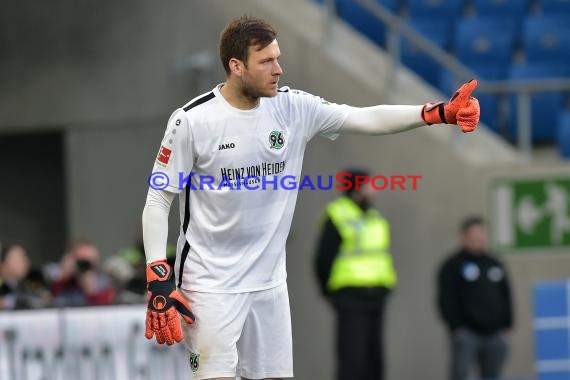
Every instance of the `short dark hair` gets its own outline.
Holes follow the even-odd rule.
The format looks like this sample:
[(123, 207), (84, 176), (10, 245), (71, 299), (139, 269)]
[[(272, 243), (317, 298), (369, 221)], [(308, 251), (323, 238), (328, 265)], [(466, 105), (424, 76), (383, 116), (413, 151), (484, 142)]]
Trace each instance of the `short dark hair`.
[(485, 223), (485, 219), (481, 216), (477, 215), (473, 215), (466, 218), (461, 222), (460, 227), (460, 232), (463, 233), (467, 232), (471, 227), (476, 226), (483, 226), (487, 223)]
[(221, 62), (228, 76), (231, 71), (229, 65), (230, 58), (235, 58), (247, 63), (248, 55), (250, 46), (258, 46), (259, 49), (263, 49), (275, 40), (277, 34), (273, 27), (263, 20), (252, 16), (245, 15), (234, 19), (221, 31), (219, 47)]

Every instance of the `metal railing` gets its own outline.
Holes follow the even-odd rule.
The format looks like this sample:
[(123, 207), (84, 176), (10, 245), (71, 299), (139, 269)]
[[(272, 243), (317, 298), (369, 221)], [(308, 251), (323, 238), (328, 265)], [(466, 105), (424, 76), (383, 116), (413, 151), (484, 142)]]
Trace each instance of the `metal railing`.
[[(532, 157), (532, 127), (531, 122), (532, 112), (530, 102), (530, 96), (534, 93), (552, 91), (570, 91), (570, 78), (558, 78), (523, 80), (512, 81), (508, 80), (485, 80), (461, 63), (453, 56), (424, 37), (415, 30), (402, 19), (380, 4), (372, 0), (353, 0), (361, 6), (387, 27), (387, 50), (390, 56), (390, 61), (386, 74), (386, 79), (390, 88), (394, 88), (398, 84), (395, 80), (395, 71), (400, 64), (400, 42), (402, 37), (409, 41), (414, 47), (428, 55), (432, 59), (452, 73), (455, 85), (473, 78), (477, 78), (479, 83), (478, 91), (483, 93), (496, 94), (516, 94), (517, 102), (517, 147), (523, 158), (530, 161)], [(330, 38), (333, 20), (336, 14), (335, 0), (325, 0), (325, 9), (328, 19), (325, 23), (324, 35)]]

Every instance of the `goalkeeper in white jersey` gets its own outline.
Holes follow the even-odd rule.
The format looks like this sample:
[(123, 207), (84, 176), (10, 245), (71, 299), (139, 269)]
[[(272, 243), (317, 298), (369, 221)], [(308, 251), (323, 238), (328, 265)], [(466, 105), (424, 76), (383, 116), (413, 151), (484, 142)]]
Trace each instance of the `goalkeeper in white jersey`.
[[(479, 121), (479, 103), (471, 94), (478, 83), (473, 80), (463, 85), (448, 102), (436, 102), (423, 105), (383, 105), (362, 108), (333, 104), (311, 94), (278, 85), (283, 71), (279, 61), (281, 54), (275, 30), (262, 19), (244, 16), (234, 20), (222, 31), (220, 39), (220, 57), (227, 76), (226, 81), (178, 109), (170, 117), (152, 172), (166, 176), (164, 189), (149, 188), (142, 219), (147, 263), (148, 299), (146, 337), (169, 345), (184, 339), (188, 350), (193, 379), (235, 379), (277, 379), (293, 377), (292, 342), (289, 302), (286, 282), (285, 249), (298, 191), (279, 187), (279, 179), (288, 176), (299, 178), (306, 144), (317, 134), (333, 140), (341, 133), (379, 135), (396, 133), (427, 125), (444, 123), (457, 125), (465, 132), (474, 131)], [(179, 198), (181, 226), (175, 267), (170, 267), (166, 261), (169, 210), (176, 194)], [(265, 185), (261, 190), (260, 177)]]

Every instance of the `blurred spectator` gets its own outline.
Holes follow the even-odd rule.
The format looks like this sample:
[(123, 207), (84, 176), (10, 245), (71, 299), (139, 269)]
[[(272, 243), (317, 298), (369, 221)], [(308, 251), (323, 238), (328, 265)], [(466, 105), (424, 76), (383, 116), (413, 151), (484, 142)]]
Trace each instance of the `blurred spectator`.
[(24, 248), (16, 243), (2, 248), (0, 252), (0, 310), (26, 309), (33, 308), (47, 307), (50, 302), (50, 296), (45, 282), (40, 272), (30, 267), (30, 262)]
[(117, 303), (144, 303), (146, 299), (146, 280), (145, 273), (146, 263), (142, 243), (138, 243), (133, 246), (121, 250), (116, 254), (110, 257), (104, 262), (103, 267), (104, 272), (111, 278), (117, 291), (116, 299)]
[(467, 380), (475, 366), (478, 365), (481, 379), (498, 379), (507, 354), (507, 344), (504, 333), (512, 327), (512, 311), (510, 289), (506, 271), (502, 263), (488, 252), (487, 243), (487, 234), (484, 221), (481, 217), (471, 217), (462, 222), (461, 229), (461, 248), (443, 263), (438, 276), (438, 301), (440, 313), (450, 332), (451, 338), (451, 380)]
[(96, 246), (91, 242), (87, 240), (77, 240), (71, 244), (68, 250), (61, 259), (60, 263), (59, 278), (52, 284), (51, 289), (55, 306), (84, 306), (107, 305), (115, 303), (115, 290), (112, 286), (110, 279), (98, 270), (99, 252)]
[[(146, 259), (142, 237), (132, 246), (121, 250), (116, 254), (104, 261), (103, 268), (104, 272), (111, 278), (117, 290), (116, 303), (137, 303), (146, 302), (147, 291), (146, 270)], [(167, 261), (173, 268), (176, 256), (175, 249), (172, 245), (166, 245)]]

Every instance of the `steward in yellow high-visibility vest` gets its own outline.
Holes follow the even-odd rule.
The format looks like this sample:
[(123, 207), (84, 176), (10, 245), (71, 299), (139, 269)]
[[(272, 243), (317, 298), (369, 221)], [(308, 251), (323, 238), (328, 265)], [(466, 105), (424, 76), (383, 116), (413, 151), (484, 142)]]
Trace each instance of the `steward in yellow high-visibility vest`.
[(327, 287), (331, 292), (346, 287), (368, 287), (381, 286), (392, 288), (396, 284), (397, 278), (389, 252), (390, 242), (390, 230), (388, 222), (376, 210), (369, 208), (365, 211), (349, 197), (343, 196), (332, 202), (327, 207), (327, 214), (339, 232), (341, 239), (340, 249), (333, 263)]
[(327, 205), (315, 262), (315, 268), (322, 294), (330, 301), (337, 315), (336, 332), (337, 380), (350, 380), (359, 379), (382, 380), (384, 375), (382, 335), (385, 305), (392, 288), (396, 285), (397, 277), (390, 253), (390, 229), (388, 221), (376, 210), (370, 206), (376, 192), (369, 184), (356, 188), (356, 176), (369, 174), (360, 170), (347, 171), (352, 185), (343, 195)]

